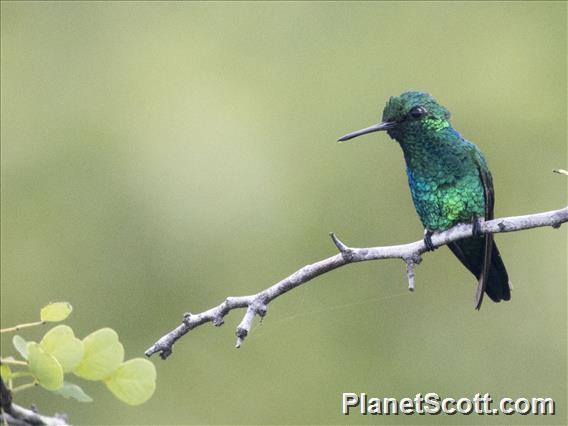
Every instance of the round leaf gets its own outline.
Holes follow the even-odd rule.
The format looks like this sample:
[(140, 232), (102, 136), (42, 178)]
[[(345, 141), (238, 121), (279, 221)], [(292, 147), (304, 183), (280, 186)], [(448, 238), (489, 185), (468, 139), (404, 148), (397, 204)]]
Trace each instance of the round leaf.
[(107, 387), (118, 399), (130, 405), (138, 405), (143, 403), (149, 399), (154, 392), (156, 385), (156, 373), (155, 366), (148, 360), (141, 358), (135, 358), (124, 363), (109, 377), (105, 381)]
[(75, 384), (68, 382), (64, 382), (63, 386), (54, 392), (61, 395), (66, 398), (72, 398), (78, 401), (83, 402), (93, 402), (92, 398), (83, 391), (82, 388)]
[(24, 359), (28, 360), (28, 350), (27, 348), (28, 342), (20, 336), (19, 335), (15, 335), (12, 340), (13, 344), (16, 349)]
[(28, 345), (28, 359), (30, 371), (40, 385), (49, 390), (57, 390), (63, 386), (63, 371), (60, 364), (55, 358), (44, 351), (40, 345), (34, 342), (30, 342)]
[(83, 342), (74, 336), (73, 330), (69, 327), (65, 325), (59, 325), (47, 332), (40, 342), (41, 347), (49, 354), (53, 356), (58, 360), (62, 367), (64, 372), (71, 372), (80, 362), (83, 356), (84, 351)]
[(73, 374), (88, 380), (102, 380), (114, 372), (120, 365), (124, 358), (124, 350), (122, 345), (118, 340), (118, 336), (116, 332), (109, 328), (103, 328), (92, 333), (83, 339), (84, 350), (84, 354), (82, 359), (78, 366), (73, 370)]
[(12, 373), (10, 367), (6, 364), (1, 364), (0, 367), (0, 375), (5, 382), (9, 381)]
[(65, 320), (69, 316), (72, 311), (72, 307), (69, 303), (65, 302), (59, 302), (55, 303), (52, 303), (42, 308), (40, 313), (40, 317), (42, 321), (51, 322), (57, 322)]

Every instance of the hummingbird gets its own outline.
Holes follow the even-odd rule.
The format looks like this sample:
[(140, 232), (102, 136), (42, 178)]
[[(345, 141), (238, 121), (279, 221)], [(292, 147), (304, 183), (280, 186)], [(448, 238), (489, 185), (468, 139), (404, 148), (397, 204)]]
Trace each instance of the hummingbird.
[(492, 234), (481, 234), (478, 219), (493, 220), (494, 202), (494, 191), (492, 177), (485, 158), (477, 146), (463, 137), (450, 123), (450, 112), (428, 93), (417, 91), (407, 91), (398, 96), (390, 97), (383, 111), (382, 122), (348, 134), (340, 138), (338, 142), (375, 132), (384, 131), (399, 144), (403, 152), (410, 191), (415, 208), (425, 229), (424, 240), (427, 250), (434, 250), (431, 238), (433, 233), (446, 230), (460, 223), (473, 224), (472, 236), (448, 244), (449, 248), (460, 261), (478, 280), (474, 303), (475, 309), (479, 310), (485, 293), (495, 302), (510, 300), (510, 284), (507, 272)]

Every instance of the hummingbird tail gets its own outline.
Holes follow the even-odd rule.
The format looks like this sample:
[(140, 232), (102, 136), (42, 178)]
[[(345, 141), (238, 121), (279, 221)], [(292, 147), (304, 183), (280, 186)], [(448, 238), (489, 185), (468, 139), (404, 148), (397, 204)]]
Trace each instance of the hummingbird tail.
[(509, 277), (496, 244), (493, 242), (492, 247), (491, 266), (490, 266), (486, 290), (487, 295), (495, 302), (503, 300), (507, 301), (510, 300), (511, 296)]
[[(491, 241), (490, 251), (491, 249), (490, 264), (487, 273), (486, 281), (484, 284), (485, 293), (495, 302), (506, 301), (511, 299), (509, 279), (507, 272), (495, 242)], [(485, 236), (478, 238), (469, 238), (461, 240), (448, 244), (450, 249), (466, 268), (480, 280), (483, 272), (483, 266), (485, 257)], [(476, 307), (479, 309), (480, 301)]]

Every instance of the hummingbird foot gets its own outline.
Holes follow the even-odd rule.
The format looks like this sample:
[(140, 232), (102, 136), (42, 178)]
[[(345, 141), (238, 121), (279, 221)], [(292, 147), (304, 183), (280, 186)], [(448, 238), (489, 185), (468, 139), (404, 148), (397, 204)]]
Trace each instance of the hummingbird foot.
[(431, 235), (432, 237), (433, 232), (428, 230), (425, 230), (424, 237), (424, 242), (427, 251), (434, 251), (436, 248), (432, 242)]

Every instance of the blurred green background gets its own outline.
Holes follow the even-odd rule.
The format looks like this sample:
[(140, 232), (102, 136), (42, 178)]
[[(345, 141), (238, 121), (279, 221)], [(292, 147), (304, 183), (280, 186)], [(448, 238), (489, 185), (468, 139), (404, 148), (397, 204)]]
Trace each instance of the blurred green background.
[[(327, 233), (333, 231), (352, 246), (385, 245), (419, 240), (423, 232), (411, 202), (400, 148), (383, 133), (342, 144), (334, 143), (342, 134), (378, 122), (386, 98), (412, 88), (428, 91), (453, 112), (453, 125), (485, 152), (495, 180), (497, 216), (525, 214), (564, 207), (567, 200), (567, 179), (550, 171), (567, 167), (566, 2), (448, 3), (218, 3), (2, 2), (1, 8), (2, 326), (34, 320), (40, 307), (49, 301), (68, 300), (76, 308), (68, 322), (80, 337), (105, 325), (118, 330), (129, 358), (141, 355), (155, 340), (180, 322), (183, 311), (202, 312), (228, 296), (255, 293), (309, 263), (336, 253)], [(497, 240), (514, 285), (513, 301), (496, 305), (487, 300), (480, 312), (473, 311), (474, 279), (445, 248), (427, 255), (416, 272), (417, 292), (409, 293), (402, 261), (384, 261), (353, 265), (325, 275), (275, 301), (240, 350), (234, 349), (234, 331), (244, 312), (232, 312), (221, 329), (205, 325), (179, 341), (168, 361), (152, 358), (158, 369), (157, 392), (147, 404), (133, 408), (120, 403), (99, 383), (80, 382), (96, 402), (82, 405), (36, 389), (17, 396), (21, 405), (36, 403), (43, 413), (66, 412), (74, 424), (457, 424), (566, 424), (567, 392), (567, 226), (498, 235)], [(437, 416), (345, 417), (341, 415), (341, 392), (364, 392), (377, 397), (402, 397), (429, 392), (458, 398), (488, 392), (494, 397), (555, 397), (557, 416)], [(9, 338), (2, 338), (2, 354), (13, 353)], [(21, 334), (36, 339), (44, 329)]]

